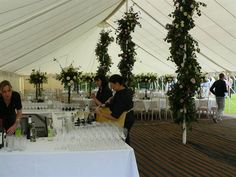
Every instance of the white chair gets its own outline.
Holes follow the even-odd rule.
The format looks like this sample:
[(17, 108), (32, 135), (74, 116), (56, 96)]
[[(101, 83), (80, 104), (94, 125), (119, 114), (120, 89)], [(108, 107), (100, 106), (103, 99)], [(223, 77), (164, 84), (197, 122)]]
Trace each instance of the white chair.
[(157, 119), (157, 114), (158, 116), (158, 117), (161, 121), (161, 111), (160, 102), (160, 98), (156, 98), (152, 100), (150, 106), (151, 116), (151, 120), (154, 120), (154, 114)]
[(202, 116), (200, 115), (205, 113), (207, 117), (208, 119), (209, 117), (210, 110), (209, 107), (209, 97), (206, 99), (200, 99), (196, 100), (197, 111), (198, 113), (198, 118), (199, 118)]
[(146, 110), (145, 109), (144, 102), (141, 100), (135, 100), (134, 103), (134, 109), (133, 107), (134, 112), (137, 116), (138, 119), (139, 116), (137, 115), (140, 115), (140, 120), (143, 120), (143, 116)]
[(167, 97), (165, 98), (166, 102), (165, 113), (165, 118), (167, 121), (168, 117), (168, 113), (170, 116), (171, 120), (173, 120), (173, 116), (172, 112), (170, 108), (169, 97)]

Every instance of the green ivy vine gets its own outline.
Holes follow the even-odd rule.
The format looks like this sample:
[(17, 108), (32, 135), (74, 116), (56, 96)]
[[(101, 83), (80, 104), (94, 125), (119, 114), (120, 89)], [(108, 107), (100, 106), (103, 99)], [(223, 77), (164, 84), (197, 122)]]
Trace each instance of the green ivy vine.
[(135, 44), (132, 40), (131, 32), (135, 31), (136, 24), (137, 25), (141, 27), (141, 25), (139, 21), (139, 16), (138, 12), (134, 13), (132, 6), (127, 13), (126, 11), (124, 15), (120, 20), (117, 21), (118, 27), (117, 32), (118, 34), (116, 38), (116, 41), (120, 46), (122, 53), (118, 55), (118, 56), (122, 58), (118, 65), (121, 74), (125, 80), (126, 83), (129, 87), (131, 84), (133, 75), (132, 72), (134, 64), (136, 60), (135, 59), (136, 52), (135, 51)]
[(110, 70), (111, 65), (113, 64), (110, 57), (108, 53), (108, 48), (109, 44), (114, 41), (114, 38), (110, 36), (110, 32), (112, 31), (108, 31), (102, 30), (100, 34), (100, 38), (96, 48), (95, 51), (97, 58), (98, 62), (99, 60), (100, 65), (98, 66), (97, 75), (102, 75), (106, 76), (107, 74)]
[(193, 39), (189, 32), (191, 29), (195, 27), (193, 15), (196, 12), (198, 16), (201, 16), (200, 6), (206, 6), (206, 3), (198, 2), (194, 0), (174, 0), (175, 10), (169, 16), (173, 18), (172, 24), (167, 24), (165, 28), (169, 31), (165, 40), (172, 45), (169, 48), (171, 56), (167, 59), (175, 63), (177, 67), (176, 74), (177, 72), (177, 83), (175, 83), (173, 87), (167, 94), (169, 98), (171, 109), (173, 112), (173, 117), (176, 123), (181, 123), (185, 120), (188, 128), (192, 127), (191, 126), (191, 122), (196, 121), (196, 111), (194, 98), (195, 94), (200, 87), (201, 79), (201, 68), (197, 60), (196, 52), (200, 52), (197, 41)]

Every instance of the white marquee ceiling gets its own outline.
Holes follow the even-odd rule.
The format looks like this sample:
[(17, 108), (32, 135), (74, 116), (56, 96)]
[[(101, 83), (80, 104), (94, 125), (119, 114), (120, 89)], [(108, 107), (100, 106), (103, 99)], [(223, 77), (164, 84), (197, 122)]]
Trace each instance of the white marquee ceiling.
[[(0, 0), (0, 70), (13, 72), (19, 74), (29, 74), (32, 69), (39, 69), (48, 73), (56, 73), (60, 72), (60, 68), (57, 63), (53, 62), (54, 57), (58, 59), (62, 66), (68, 66), (72, 61), (74, 66), (81, 66), (81, 70), (88, 72), (95, 72), (98, 64), (94, 51), (98, 40), (100, 31), (107, 26), (113, 30), (113, 36), (115, 37), (116, 20), (121, 18), (126, 9), (126, 3), (121, 0), (20, 0)], [(195, 19), (196, 26), (191, 33), (199, 43), (201, 51), (198, 55), (198, 59), (204, 72), (219, 72), (223, 71), (232, 72), (236, 72), (236, 5), (235, 0), (204, 0), (208, 7), (202, 8), (202, 16)], [(137, 45), (137, 60), (133, 71), (134, 73), (149, 72), (155, 72), (159, 74), (174, 73), (175, 69), (175, 65), (166, 59), (169, 55), (168, 44), (163, 40), (167, 33), (164, 26), (172, 21), (167, 15), (173, 11), (173, 0), (129, 0), (128, 5), (134, 4), (134, 10), (140, 12), (142, 28), (137, 27), (133, 35), (133, 39)], [(117, 64), (120, 59), (117, 55), (120, 51), (119, 46), (114, 42), (108, 50), (114, 64), (111, 69), (112, 73), (118, 73)], [(105, 19), (108, 25), (102, 25)]]

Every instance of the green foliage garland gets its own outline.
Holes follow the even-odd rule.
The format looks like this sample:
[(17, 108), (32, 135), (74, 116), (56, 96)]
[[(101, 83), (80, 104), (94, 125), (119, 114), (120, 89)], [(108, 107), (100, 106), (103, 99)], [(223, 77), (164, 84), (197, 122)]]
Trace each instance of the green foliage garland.
[(84, 82), (89, 82), (87, 83), (93, 82), (96, 74), (94, 73), (82, 73), (80, 77), (80, 80)]
[(150, 83), (158, 81), (157, 80), (157, 74), (151, 73), (145, 73), (147, 74), (141, 73), (143, 74), (138, 74), (134, 76), (135, 81), (137, 81), (139, 83)]
[(171, 44), (170, 51), (171, 55), (168, 59), (176, 63), (177, 67), (176, 73), (178, 74), (177, 77), (178, 82), (174, 85), (172, 89), (167, 93), (169, 97), (171, 109), (173, 111), (175, 122), (181, 123), (185, 120), (187, 124), (187, 127), (191, 127), (191, 122), (196, 120), (196, 115), (195, 102), (193, 97), (200, 86), (201, 78), (201, 68), (199, 64), (196, 59), (197, 57), (195, 52), (200, 52), (197, 41), (193, 39), (189, 32), (195, 26), (193, 16), (194, 12), (197, 12), (197, 16), (201, 16), (201, 12), (199, 9), (200, 6), (207, 6), (203, 3), (192, 0), (174, 0), (175, 9), (173, 13), (169, 15), (173, 20), (172, 24), (167, 24), (166, 27), (168, 31), (167, 36), (165, 40)]
[(95, 51), (97, 58), (98, 62), (99, 60), (100, 65), (98, 66), (97, 75), (102, 75), (106, 76), (109, 71), (112, 64), (111, 59), (108, 53), (108, 45), (115, 40), (114, 39), (114, 38), (109, 36), (109, 35), (111, 31), (106, 31), (102, 30), (100, 34), (99, 44), (98, 42)]
[(163, 81), (165, 84), (168, 83), (173, 82), (175, 78), (174, 75), (166, 74), (168, 75), (164, 75), (163, 77)]
[(122, 53), (118, 55), (118, 56), (122, 58), (118, 65), (118, 67), (120, 70), (121, 75), (123, 76), (128, 86), (132, 85), (131, 84), (132, 78), (132, 71), (135, 61), (136, 61), (134, 57), (136, 55), (135, 48), (135, 43), (132, 41), (131, 32), (134, 32), (136, 25), (140, 26), (141, 28), (141, 25), (138, 20), (139, 20), (139, 16), (138, 13), (134, 13), (132, 6), (129, 10), (129, 12), (126, 12), (123, 17), (123, 18), (117, 21), (118, 25), (117, 33), (119, 33), (116, 38), (116, 42), (120, 45)]

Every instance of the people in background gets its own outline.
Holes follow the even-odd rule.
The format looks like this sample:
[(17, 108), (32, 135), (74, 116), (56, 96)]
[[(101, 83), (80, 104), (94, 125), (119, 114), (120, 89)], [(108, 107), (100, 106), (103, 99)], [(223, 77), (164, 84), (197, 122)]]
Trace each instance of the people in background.
[(225, 77), (223, 73), (220, 73), (219, 76), (219, 80), (215, 81), (210, 88), (210, 91), (214, 94), (216, 99), (217, 107), (216, 117), (213, 118), (213, 121), (216, 123), (221, 120), (222, 120), (222, 117), (225, 106), (225, 94), (227, 91), (226, 83), (225, 81)]
[(95, 80), (97, 87), (98, 85), (98, 90), (95, 96), (94, 92), (91, 96), (91, 98), (95, 101), (96, 105), (100, 106), (106, 102), (111, 96), (112, 98), (112, 92), (108, 85), (108, 81), (106, 77), (104, 76), (95, 76), (94, 80)]
[(115, 92), (114, 96), (109, 101), (108, 105), (111, 111), (110, 115), (109, 113), (107, 113), (101, 112), (100, 109), (96, 109), (96, 114), (98, 114), (103, 117), (109, 119), (118, 119), (124, 111), (127, 111), (124, 127), (125, 128), (127, 129), (127, 134), (126, 143), (130, 143), (129, 137), (129, 133), (132, 126), (134, 122), (134, 114), (132, 109), (133, 107), (133, 95), (132, 91), (125, 86), (122, 76), (115, 74), (116, 75), (112, 75), (109, 79), (109, 82), (111, 87)]
[(4, 129), (5, 129), (7, 134), (11, 134), (15, 133), (16, 127), (16, 121), (22, 117), (22, 106), (20, 94), (17, 92), (12, 90), (12, 86), (10, 82), (6, 80), (5, 80), (0, 83), (0, 118), (3, 124)]

